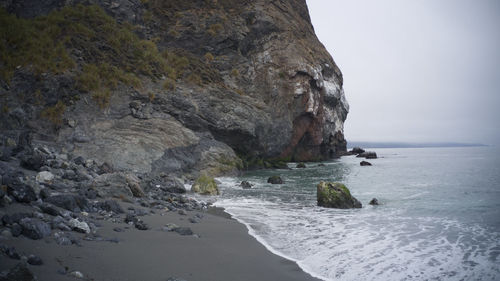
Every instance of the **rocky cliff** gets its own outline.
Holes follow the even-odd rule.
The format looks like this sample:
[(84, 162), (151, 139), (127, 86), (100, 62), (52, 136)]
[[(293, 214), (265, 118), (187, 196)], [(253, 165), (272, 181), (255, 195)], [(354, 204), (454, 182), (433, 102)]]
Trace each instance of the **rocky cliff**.
[(154, 174), (183, 174), (193, 178), (201, 171), (214, 175), (234, 172), (245, 166), (271, 166), (281, 161), (320, 160), (335, 157), (346, 149), (342, 126), (349, 109), (342, 88), (342, 74), (329, 54), (315, 35), (304, 0), (273, 1), (221, 0), (118, 0), (112, 1), (80, 0), (1, 0), (0, 25), (0, 94), (1, 112), (0, 125), (3, 157), (16, 153), (14, 148), (30, 134), (34, 141), (75, 157), (80, 156), (111, 164), (115, 169)]

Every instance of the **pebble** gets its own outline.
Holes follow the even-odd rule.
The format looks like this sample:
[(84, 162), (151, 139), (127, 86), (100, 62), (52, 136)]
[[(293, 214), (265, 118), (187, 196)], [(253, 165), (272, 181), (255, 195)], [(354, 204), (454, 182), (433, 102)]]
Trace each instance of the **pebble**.
[(188, 227), (178, 227), (174, 229), (173, 230), (173, 231), (183, 236), (192, 235), (194, 234), (190, 228)]
[(172, 223), (169, 223), (165, 225), (162, 229), (164, 231), (172, 231), (180, 226), (177, 225)]
[(123, 229), (119, 227), (115, 227), (113, 230), (116, 232), (124, 232), (124, 229)]
[(39, 257), (35, 255), (34, 256), (33, 254), (29, 256), (27, 262), (29, 263), (27, 264), (34, 265), (41, 265), (43, 264), (43, 260)]
[(5, 254), (12, 259), (20, 260), (21, 258), (21, 257), (17, 251), (16, 251), (14, 247), (10, 247), (5, 250)]
[(149, 228), (146, 223), (140, 220), (138, 220), (135, 224), (135, 228), (139, 229), (140, 230), (148, 230)]
[(69, 275), (76, 278), (83, 279), (84, 277), (84, 276), (81, 272), (77, 271), (73, 271), (69, 273)]
[(6, 229), (1, 232), (1, 236), (8, 239), (11, 238), (12, 238), (13, 235), (12, 234), (10, 230), (8, 229)]

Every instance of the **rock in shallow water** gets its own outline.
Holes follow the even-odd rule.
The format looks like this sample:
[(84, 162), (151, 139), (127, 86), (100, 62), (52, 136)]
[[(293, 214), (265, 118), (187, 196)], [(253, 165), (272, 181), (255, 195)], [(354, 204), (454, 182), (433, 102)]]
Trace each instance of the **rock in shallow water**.
[(360, 166), (371, 166), (373, 165), (369, 162), (365, 161), (361, 161), (360, 164)]
[(350, 208), (361, 208), (362, 204), (355, 198), (351, 195), (349, 190), (344, 184), (332, 182), (325, 182), (321, 181), (317, 186), (317, 202), (318, 206), (333, 208), (347, 209)]
[(243, 189), (248, 189), (252, 188), (253, 185), (249, 182), (247, 181), (242, 181), (240, 185)]
[(283, 184), (283, 181), (281, 177), (279, 176), (272, 176), (268, 178), (267, 183), (276, 184)]
[(374, 152), (367, 151), (362, 153), (361, 153), (356, 156), (359, 157), (363, 157), (367, 159), (377, 159), (377, 154)]
[(379, 205), (379, 202), (377, 198), (373, 198), (369, 203), (371, 205)]
[(299, 163), (296, 165), (296, 168), (306, 168), (306, 167), (305, 163), (301, 163), (303, 162)]

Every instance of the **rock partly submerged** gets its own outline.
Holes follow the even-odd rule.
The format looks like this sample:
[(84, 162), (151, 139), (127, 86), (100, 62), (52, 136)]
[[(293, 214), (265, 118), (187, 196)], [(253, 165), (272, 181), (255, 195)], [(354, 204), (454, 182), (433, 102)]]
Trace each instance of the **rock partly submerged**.
[(349, 189), (345, 185), (341, 183), (331, 182), (325, 182), (321, 181), (317, 186), (317, 202), (318, 206), (333, 208), (347, 209), (352, 208), (361, 208), (362, 204), (355, 198), (351, 195)]
[(240, 184), (240, 186), (244, 189), (251, 189), (253, 185), (250, 182), (246, 181), (242, 181)]
[(376, 152), (366, 151), (365, 152), (358, 154), (357, 157), (369, 159), (376, 159), (378, 158)]
[(276, 184), (283, 184), (284, 182), (280, 176), (276, 175), (269, 177), (267, 181), (267, 183)]
[(306, 168), (306, 167), (305, 163), (301, 162), (297, 164), (296, 167), (297, 168)]

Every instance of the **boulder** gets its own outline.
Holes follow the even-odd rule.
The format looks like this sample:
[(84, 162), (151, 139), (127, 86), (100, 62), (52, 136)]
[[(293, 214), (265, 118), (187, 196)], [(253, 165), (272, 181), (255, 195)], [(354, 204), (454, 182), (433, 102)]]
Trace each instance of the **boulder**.
[(9, 161), (14, 152), (14, 148), (9, 146), (0, 146), (0, 160), (3, 161)]
[(305, 163), (301, 163), (303, 162), (299, 163), (296, 165), (296, 168), (306, 168), (306, 167)]
[(81, 156), (77, 156), (79, 157), (77, 157), (72, 161), (76, 164), (79, 165), (84, 165), (85, 161), (85, 159)]
[(40, 183), (48, 183), (52, 182), (55, 176), (50, 172), (48, 171), (41, 171), (43, 172), (39, 172), (36, 177), (36, 181)]
[(124, 211), (118, 203), (114, 200), (105, 200), (107, 201), (96, 203), (97, 207), (101, 209), (109, 212), (113, 212), (118, 214), (120, 213), (124, 213)]
[(113, 166), (110, 164), (106, 162), (104, 162), (100, 167), (99, 165), (98, 174), (100, 175), (108, 173), (113, 173), (114, 171)]
[(106, 173), (101, 175), (97, 177), (93, 180), (91, 185), (98, 193), (100, 197), (124, 197), (122, 196), (130, 197), (134, 196), (139, 197), (145, 196), (140, 185), (140, 181), (135, 175), (117, 172), (118, 173)]
[(378, 199), (377, 198), (373, 198), (369, 203), (371, 205), (379, 205)]
[(176, 177), (161, 176), (151, 180), (150, 184), (150, 189), (155, 189), (159, 188), (163, 191), (173, 193), (185, 193), (186, 191), (183, 181)]
[(242, 181), (240, 185), (243, 189), (248, 189), (252, 188), (253, 185), (249, 182), (247, 181)]
[(30, 170), (39, 171), (40, 168), (46, 164), (46, 155), (39, 151), (40, 150), (32, 149), (34, 150), (27, 151), (22, 155), (20, 163), (22, 167)]
[(363, 157), (367, 159), (377, 159), (377, 154), (374, 152), (366, 151), (368, 152), (364, 152), (357, 155), (357, 157)]
[(145, 194), (144, 193), (140, 185), (140, 180), (134, 175), (129, 174), (127, 175), (126, 176), (126, 181), (131, 192), (134, 197), (144, 197)]
[(218, 195), (219, 193), (218, 187), (214, 179), (215, 178), (210, 177), (206, 175), (201, 175), (195, 182), (192, 186), (191, 189), (193, 192), (198, 193), (204, 195)]
[(24, 218), (18, 223), (21, 225), (22, 229), (22, 234), (27, 237), (31, 239), (36, 240), (41, 239), (51, 234), (51, 230), (50, 225), (38, 219), (32, 218)]
[(71, 228), (73, 230), (77, 232), (89, 234), (87, 233), (90, 233), (90, 228), (87, 223), (73, 218), (74, 219), (69, 220), (68, 224)]
[(14, 182), (12, 183), (7, 185), (7, 190), (8, 194), (15, 198), (17, 202), (25, 203), (29, 203), (29, 202), (37, 200), (37, 197), (33, 187), (19, 180), (20, 181)]
[(17, 237), (21, 235), (22, 233), (22, 228), (18, 223), (14, 223), (11, 228), (11, 232), (12, 236)]
[(62, 214), (62, 210), (58, 207), (52, 204), (45, 202), (43, 202), (43, 203), (39, 205), (39, 207), (41, 210), (43, 212), (52, 216), (57, 216)]
[(361, 161), (360, 164), (360, 166), (371, 166), (373, 165), (369, 162), (365, 161)]
[(361, 208), (362, 204), (355, 198), (351, 195), (349, 190), (344, 184), (333, 182), (325, 182), (321, 181), (317, 186), (317, 202), (318, 206), (333, 208), (347, 209), (352, 208)]
[(274, 176), (272, 176), (268, 178), (267, 183), (276, 184), (283, 184), (283, 181), (281, 177), (276, 175)]
[(8, 225), (15, 224), (13, 223), (18, 223), (23, 219), (32, 217), (32, 214), (30, 213), (25, 213), (20, 212), (16, 213), (8, 214), (3, 215), (2, 220), (3, 224)]
[(366, 152), (365, 151), (365, 150), (359, 147), (355, 147), (349, 152), (353, 154), (358, 154)]
[(66, 194), (63, 194), (59, 195), (55, 195), (44, 199), (44, 201), (73, 212), (79, 212), (88, 210), (89, 206), (88, 200), (84, 197), (80, 195)]

